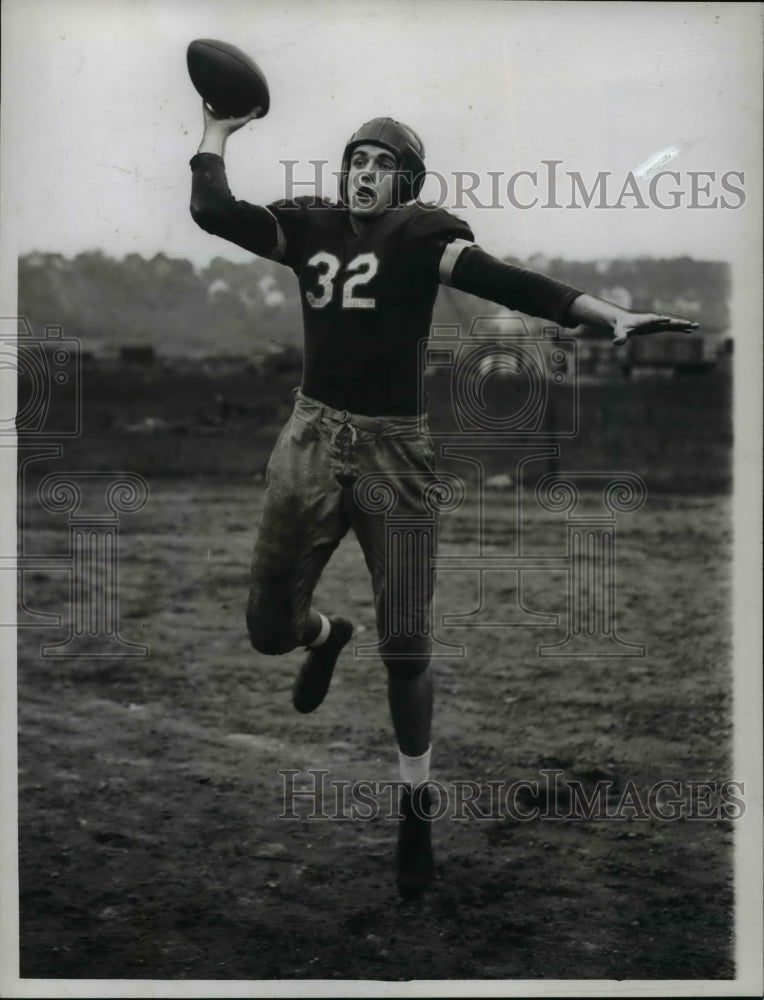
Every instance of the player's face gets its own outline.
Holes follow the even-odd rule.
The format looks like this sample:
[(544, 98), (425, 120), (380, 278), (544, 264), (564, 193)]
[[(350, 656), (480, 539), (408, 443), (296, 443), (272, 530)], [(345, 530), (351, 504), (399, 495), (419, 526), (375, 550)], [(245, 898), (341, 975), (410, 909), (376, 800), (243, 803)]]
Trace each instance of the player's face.
[(348, 175), (348, 203), (351, 214), (360, 218), (371, 218), (381, 214), (393, 205), (397, 170), (396, 157), (387, 149), (371, 144), (364, 144), (354, 148), (350, 161)]

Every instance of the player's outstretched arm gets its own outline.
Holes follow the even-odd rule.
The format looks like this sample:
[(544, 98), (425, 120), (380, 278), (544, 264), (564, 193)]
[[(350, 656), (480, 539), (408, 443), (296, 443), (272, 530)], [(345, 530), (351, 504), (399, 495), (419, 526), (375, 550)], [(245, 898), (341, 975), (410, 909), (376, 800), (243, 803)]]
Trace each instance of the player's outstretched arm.
[(633, 336), (665, 332), (685, 332), (690, 333), (698, 329), (698, 323), (689, 320), (651, 313), (636, 313), (588, 294), (582, 294), (573, 300), (568, 309), (568, 320), (578, 325), (582, 324), (609, 329), (613, 333), (613, 345), (620, 346)]
[(440, 258), (439, 275), (442, 283), (525, 314), (546, 319), (564, 326), (576, 326), (581, 321), (566, 322), (571, 303), (583, 293), (575, 288), (532, 270), (505, 263), (465, 240), (457, 239), (446, 245)]
[(440, 262), (440, 279), (445, 284), (528, 315), (540, 317), (571, 328), (586, 324), (612, 331), (614, 345), (622, 345), (630, 336), (672, 331), (694, 332), (698, 324), (688, 320), (650, 313), (635, 313), (595, 297), (540, 273), (505, 263), (463, 240), (456, 240), (445, 247)]

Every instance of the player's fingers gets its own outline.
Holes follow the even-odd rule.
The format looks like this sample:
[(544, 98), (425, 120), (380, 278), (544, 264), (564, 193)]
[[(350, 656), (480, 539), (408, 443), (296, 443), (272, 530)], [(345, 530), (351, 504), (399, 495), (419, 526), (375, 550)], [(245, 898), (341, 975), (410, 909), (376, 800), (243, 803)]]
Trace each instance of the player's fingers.
[(223, 116), (226, 124), (230, 126), (235, 126), (242, 125), (248, 122), (252, 116), (250, 112), (242, 116)]
[(642, 325), (645, 326), (665, 328), (669, 326), (676, 321), (671, 317), (667, 315), (647, 314), (642, 318)]
[(697, 322), (679, 318), (671, 317), (668, 322), (667, 327), (672, 330), (683, 332), (692, 332), (698, 329), (699, 325)]
[(210, 104), (203, 100), (202, 103), (205, 120), (212, 122), (220, 123), (222, 122), (227, 124), (230, 120), (224, 115), (219, 114)]

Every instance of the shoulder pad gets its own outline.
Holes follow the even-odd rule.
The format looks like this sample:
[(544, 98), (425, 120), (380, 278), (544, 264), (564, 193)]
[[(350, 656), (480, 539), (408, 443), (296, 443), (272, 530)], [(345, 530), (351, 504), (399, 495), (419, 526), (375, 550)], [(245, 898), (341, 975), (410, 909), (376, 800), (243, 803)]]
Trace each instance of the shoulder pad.
[(406, 238), (419, 244), (450, 242), (455, 239), (462, 239), (474, 243), (474, 236), (468, 224), (443, 208), (423, 204), (414, 202), (403, 210), (410, 213), (405, 226)]

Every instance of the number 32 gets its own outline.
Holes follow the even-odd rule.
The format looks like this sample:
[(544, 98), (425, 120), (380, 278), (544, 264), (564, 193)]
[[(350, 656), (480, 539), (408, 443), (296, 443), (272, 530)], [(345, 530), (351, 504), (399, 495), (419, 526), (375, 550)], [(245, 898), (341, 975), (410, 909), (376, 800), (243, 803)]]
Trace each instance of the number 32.
[[(365, 252), (356, 256), (345, 268), (346, 273), (342, 285), (342, 308), (374, 309), (377, 301), (372, 297), (363, 297), (356, 294), (358, 288), (370, 282), (377, 273), (379, 261), (373, 252)], [(333, 300), (335, 280), (341, 265), (339, 259), (326, 251), (318, 251), (307, 261), (307, 265), (317, 269), (318, 291), (306, 291), (306, 297), (311, 307), (318, 309), (326, 307)]]

